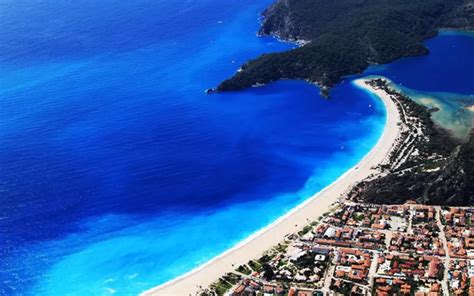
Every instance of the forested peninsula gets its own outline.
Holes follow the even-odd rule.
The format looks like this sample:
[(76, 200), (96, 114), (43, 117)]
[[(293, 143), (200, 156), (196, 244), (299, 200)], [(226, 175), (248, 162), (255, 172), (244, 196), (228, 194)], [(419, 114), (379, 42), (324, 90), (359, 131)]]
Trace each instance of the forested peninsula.
[(298, 42), (305, 45), (286, 52), (265, 54), (244, 64), (234, 76), (224, 81), (217, 87), (218, 91), (238, 90), (282, 79), (302, 79), (319, 85), (324, 94), (345, 75), (360, 73), (372, 64), (384, 64), (403, 57), (427, 54), (429, 50), (422, 44), (425, 39), (435, 36), (441, 28), (474, 29), (474, 0), (329, 0), (278, 0), (262, 13), (264, 17), (259, 34), (276, 36), (284, 40)]

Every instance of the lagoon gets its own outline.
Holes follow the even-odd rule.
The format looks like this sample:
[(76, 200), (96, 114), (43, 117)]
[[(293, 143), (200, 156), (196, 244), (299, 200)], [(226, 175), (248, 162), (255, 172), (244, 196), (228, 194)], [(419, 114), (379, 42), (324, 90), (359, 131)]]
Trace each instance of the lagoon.
[[(205, 95), (203, 91), (233, 74), (243, 62), (265, 52), (288, 50), (294, 45), (256, 36), (258, 15), (271, 1), (232, 0), (168, 1), (141, 0), (125, 3), (108, 0), (98, 6), (96, 1), (84, 0), (72, 2), (8, 0), (0, 3), (0, 97), (0, 242), (0, 295), (123, 295), (136, 294), (185, 273), (223, 252), (276, 219), (336, 179), (365, 155), (380, 137), (385, 119), (383, 104), (377, 99), (359, 90), (346, 80), (333, 90), (330, 99), (320, 98), (318, 88), (301, 81), (283, 81), (237, 93)], [(429, 76), (435, 72), (426, 72), (426, 80), (412, 80), (411, 65), (389, 68), (396, 64), (370, 69), (363, 75), (382, 74), (415, 90), (470, 94), (471, 90), (460, 89), (456, 79), (440, 78), (443, 88), (430, 89)], [(459, 65), (443, 58), (447, 53), (430, 48), (437, 60), (436, 69), (450, 68), (435, 75), (450, 77)], [(472, 44), (467, 40), (466, 47), (448, 47), (450, 56), (471, 58)], [(456, 44), (465, 44), (464, 39), (455, 34), (448, 39)], [(472, 68), (465, 71), (463, 75), (472, 75)], [(415, 63), (426, 58), (412, 58)]]

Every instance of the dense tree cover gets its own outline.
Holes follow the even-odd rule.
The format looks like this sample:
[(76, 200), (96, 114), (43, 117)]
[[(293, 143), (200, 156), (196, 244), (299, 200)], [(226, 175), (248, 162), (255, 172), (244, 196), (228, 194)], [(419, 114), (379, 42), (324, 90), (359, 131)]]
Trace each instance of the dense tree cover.
[(376, 79), (375, 82), (384, 89), (387, 93), (397, 97), (398, 101), (402, 103), (405, 107), (410, 110), (410, 115), (420, 119), (424, 127), (423, 134), (428, 137), (429, 141), (418, 147), (419, 151), (424, 154), (430, 155), (435, 153), (442, 156), (448, 157), (459, 143), (448, 131), (435, 125), (432, 119), (432, 114), (426, 106), (417, 103), (407, 96), (389, 87), (384, 79)]
[(237, 74), (219, 85), (218, 90), (236, 90), (281, 79), (305, 79), (325, 87), (333, 86), (342, 76), (362, 72), (368, 65), (387, 63), (402, 57), (425, 54), (429, 51), (421, 43), (427, 38), (434, 36), (440, 27), (474, 28), (474, 0), (304, 0), (279, 0), (264, 12), (265, 17), (260, 33), (276, 35), (282, 38), (295, 41), (300, 40), (311, 41), (304, 46), (282, 53), (265, 54), (245, 64)]
[(406, 202), (408, 200), (415, 200), (420, 203), (426, 204), (460, 206), (472, 206), (474, 202), (474, 133), (471, 133), (469, 141), (456, 147), (448, 159), (446, 165), (439, 171), (430, 173), (426, 172), (399, 175), (395, 174), (388, 174), (387, 176), (368, 182), (360, 184), (361, 191), (358, 198), (363, 202), (382, 204), (390, 203), (397, 204)]
[[(431, 118), (431, 114), (426, 107), (416, 103), (406, 96), (388, 87), (385, 81), (379, 79), (374, 81), (387, 92), (394, 96), (404, 105), (406, 110), (410, 110), (410, 116), (419, 118), (423, 127), (423, 135), (429, 138), (427, 142), (419, 143), (415, 142), (414, 144), (420, 155), (426, 156), (407, 162), (397, 170), (409, 169), (409, 173), (401, 173), (393, 171), (379, 178), (359, 183), (356, 189), (356, 199), (362, 202), (384, 204), (389, 203), (400, 204), (412, 199), (420, 203), (429, 204), (459, 206), (472, 206), (474, 202), (474, 129), (465, 143), (455, 140), (445, 131), (435, 126)], [(432, 158), (425, 155), (435, 156), (442, 161), (434, 162)], [(403, 146), (394, 147), (396, 152), (403, 150)], [(433, 166), (438, 169), (432, 170)]]

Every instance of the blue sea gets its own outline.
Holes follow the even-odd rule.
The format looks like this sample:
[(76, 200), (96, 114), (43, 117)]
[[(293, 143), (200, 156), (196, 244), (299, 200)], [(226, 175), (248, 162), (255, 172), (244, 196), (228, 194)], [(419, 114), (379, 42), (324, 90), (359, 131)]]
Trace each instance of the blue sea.
[(425, 44), (431, 53), (425, 56), (405, 58), (387, 65), (370, 67), (363, 75), (379, 75), (391, 79), (395, 88), (408, 95), (417, 102), (430, 108), (436, 108), (440, 110), (431, 114), (435, 123), (451, 132), (458, 140), (465, 140), (473, 126), (474, 120), (474, 111), (469, 111), (466, 107), (474, 106), (474, 32), (464, 32), (448, 30), (442, 30), (437, 37), (427, 40)]
[[(333, 90), (329, 99), (320, 97), (318, 88), (301, 81), (283, 81), (241, 92), (207, 95), (203, 92), (236, 72), (242, 63), (263, 53), (289, 50), (295, 45), (257, 36), (259, 14), (272, 0), (100, 1), (2, 0), (0, 9), (0, 295), (134, 295), (188, 272), (223, 252), (265, 226), (329, 184), (360, 160), (378, 142), (386, 117), (382, 102), (353, 86), (349, 77)], [(471, 58), (474, 46), (471, 36), (447, 34), (429, 41), (431, 57), (437, 57), (436, 72), (421, 72), (426, 76), (409, 85), (414, 67), (432, 63), (427, 57), (403, 60), (386, 67), (370, 69), (367, 74), (384, 74), (414, 90), (474, 93), (458, 80), (469, 74), (465, 81), (472, 82), (472, 70), (451, 62)], [(467, 49), (459, 52), (459, 46), (444, 47), (448, 41)], [(438, 83), (429, 82), (439, 74)]]

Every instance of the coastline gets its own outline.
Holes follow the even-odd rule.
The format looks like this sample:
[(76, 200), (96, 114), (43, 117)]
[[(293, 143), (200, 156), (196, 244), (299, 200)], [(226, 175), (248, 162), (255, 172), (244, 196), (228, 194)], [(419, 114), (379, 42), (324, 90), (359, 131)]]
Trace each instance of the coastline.
[(376, 145), (363, 157), (361, 161), (342, 175), (332, 183), (266, 227), (258, 231), (234, 247), (206, 263), (175, 279), (143, 292), (141, 295), (185, 295), (194, 294), (202, 288), (207, 287), (225, 273), (233, 271), (238, 266), (258, 257), (264, 252), (282, 241), (285, 235), (297, 231), (329, 210), (332, 205), (347, 192), (355, 184), (378, 171), (373, 168), (382, 163), (400, 134), (398, 109), (387, 93), (381, 90), (375, 89), (365, 84), (366, 79), (358, 79), (352, 82), (361, 89), (375, 95), (383, 101), (386, 111), (386, 120), (383, 132)]

